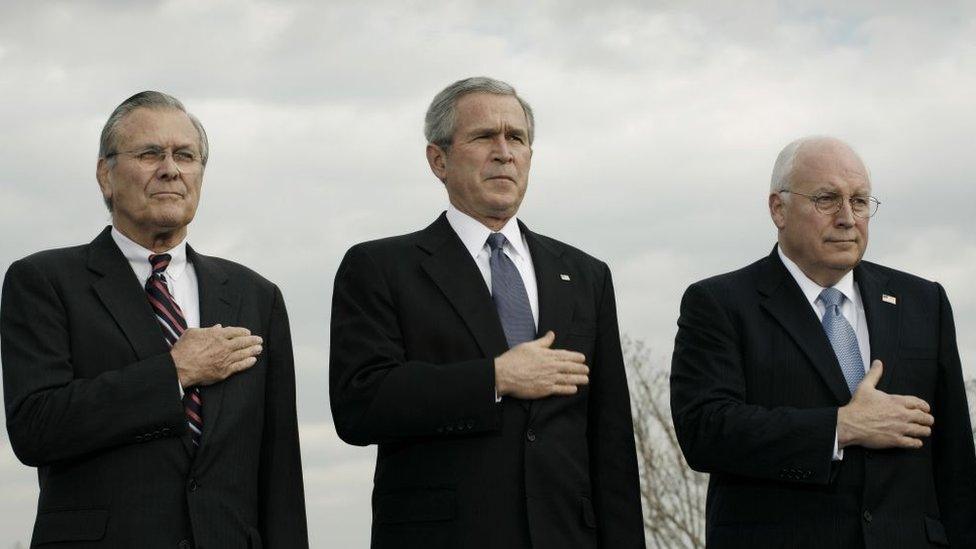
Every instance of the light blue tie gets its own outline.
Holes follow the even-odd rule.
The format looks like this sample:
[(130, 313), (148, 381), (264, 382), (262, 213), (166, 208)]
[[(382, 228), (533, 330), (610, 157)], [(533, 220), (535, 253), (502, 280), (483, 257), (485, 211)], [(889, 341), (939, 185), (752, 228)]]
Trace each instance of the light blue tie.
[(490, 261), (492, 295), (509, 347), (535, 339), (536, 329), (527, 293), (522, 279), (515, 265), (503, 250), (506, 239), (502, 233), (493, 233), (488, 236), (487, 242), (491, 250)]
[(822, 320), (822, 326), (836, 355), (848, 386), (852, 394), (865, 375), (864, 366), (855, 331), (841, 312), (840, 307), (845, 297), (842, 292), (834, 288), (827, 288), (820, 293), (819, 300), (825, 305), (826, 310)]

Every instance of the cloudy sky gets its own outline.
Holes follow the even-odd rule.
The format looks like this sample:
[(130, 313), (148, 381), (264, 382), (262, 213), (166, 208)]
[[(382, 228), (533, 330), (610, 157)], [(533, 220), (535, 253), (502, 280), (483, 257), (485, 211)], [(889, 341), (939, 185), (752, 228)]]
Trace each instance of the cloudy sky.
[[(520, 216), (531, 228), (576, 245), (609, 263), (614, 273), (622, 332), (646, 341), (663, 363), (670, 354), (680, 293), (692, 281), (744, 265), (769, 252), (775, 237), (766, 209), (769, 172), (779, 148), (802, 134), (833, 134), (851, 142), (871, 169), (882, 208), (873, 221), (867, 258), (943, 282), (953, 302), (967, 376), (976, 376), (976, 289), (976, 192), (971, 169), (976, 109), (976, 9), (971, 2), (886, 2), (880, 12), (876, 2), (493, 2), (489, 5), (456, 0), (437, 8), (429, 2), (102, 1), (0, 3), (0, 273), (13, 261), (37, 250), (89, 241), (108, 221), (94, 178), (98, 133), (109, 112), (124, 98), (145, 88), (166, 91), (184, 100), (208, 128), (212, 149), (200, 212), (190, 229), (190, 242), (200, 251), (245, 263), (281, 285), (288, 304), (296, 347), (299, 407), (312, 547), (366, 547), (374, 450), (343, 446), (332, 429), (327, 394), (328, 321), (333, 276), (344, 251), (355, 242), (423, 228), (444, 208), (447, 196), (427, 168), (421, 129), (424, 110), (436, 91), (464, 76), (489, 75), (511, 82), (536, 110), (537, 134), (530, 187)], [(36, 472), (16, 462), (4, 434), (0, 439), (0, 549), (28, 539), (36, 504)]]

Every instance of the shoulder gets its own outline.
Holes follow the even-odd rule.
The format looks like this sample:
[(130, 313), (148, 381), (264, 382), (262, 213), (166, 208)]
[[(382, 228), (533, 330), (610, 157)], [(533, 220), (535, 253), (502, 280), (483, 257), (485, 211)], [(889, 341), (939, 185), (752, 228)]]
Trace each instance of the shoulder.
[(858, 275), (872, 277), (882, 285), (883, 289), (905, 303), (912, 301), (917, 302), (927, 302), (945, 295), (945, 291), (939, 283), (910, 273), (863, 260), (855, 271), (855, 280), (858, 280)]
[(90, 244), (76, 246), (51, 249), (37, 252), (15, 261), (8, 268), (6, 277), (24, 276), (28, 273), (54, 278), (65, 273), (69, 275), (85, 268), (87, 261)]
[(766, 256), (748, 265), (738, 269), (706, 278), (689, 285), (689, 290), (696, 289), (703, 289), (715, 293), (724, 293), (735, 292), (750, 288), (758, 287), (759, 280), (764, 272), (776, 267), (775, 260), (772, 256)]
[(279, 290), (275, 284), (251, 268), (233, 261), (218, 257), (205, 255), (194, 252), (192, 256), (192, 263), (199, 279), (203, 271), (219, 278), (224, 277), (233, 285), (253, 291), (268, 292), (274, 293)]
[(609, 267), (605, 262), (578, 248), (556, 239), (548, 236), (533, 232), (529, 232), (527, 236), (528, 241), (534, 239), (542, 248), (551, 252), (567, 261), (576, 265), (580, 268), (587, 269), (598, 273), (609, 272)]

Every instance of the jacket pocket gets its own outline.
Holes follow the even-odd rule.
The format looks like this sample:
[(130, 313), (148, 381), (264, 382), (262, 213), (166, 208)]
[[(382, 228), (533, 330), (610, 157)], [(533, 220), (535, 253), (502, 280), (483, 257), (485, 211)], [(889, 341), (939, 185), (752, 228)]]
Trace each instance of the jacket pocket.
[(107, 510), (97, 509), (69, 509), (63, 510), (42, 511), (38, 513), (32, 536), (32, 545), (68, 541), (93, 541), (100, 540), (104, 537), (109, 514)]
[(931, 543), (944, 546), (949, 546), (949, 544), (944, 527), (940, 520), (925, 515), (924, 519), (926, 534)]
[(375, 524), (387, 524), (454, 520), (456, 512), (456, 501), (454, 489), (424, 489), (389, 493), (375, 494), (373, 504), (373, 519)]

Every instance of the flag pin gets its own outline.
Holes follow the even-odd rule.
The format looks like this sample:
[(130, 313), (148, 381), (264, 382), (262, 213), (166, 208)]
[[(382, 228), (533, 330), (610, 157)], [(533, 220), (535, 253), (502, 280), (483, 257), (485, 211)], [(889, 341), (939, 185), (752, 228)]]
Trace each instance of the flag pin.
[(560, 276), (561, 280), (566, 281), (570, 281), (571, 279), (569, 275), (567, 274), (560, 274)]
[(897, 301), (896, 297), (886, 294), (882, 294), (882, 301), (889, 304), (896, 305)]

